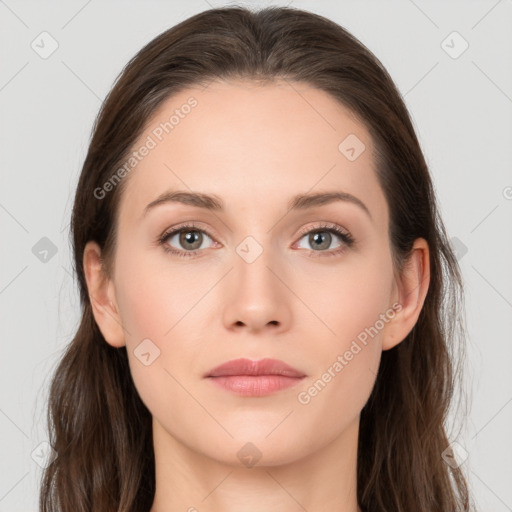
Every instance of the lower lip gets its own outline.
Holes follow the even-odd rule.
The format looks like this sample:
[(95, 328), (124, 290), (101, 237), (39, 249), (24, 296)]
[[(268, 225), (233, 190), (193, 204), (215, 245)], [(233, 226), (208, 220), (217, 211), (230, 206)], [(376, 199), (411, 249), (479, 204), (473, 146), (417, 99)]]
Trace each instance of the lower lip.
[(300, 382), (304, 377), (290, 377), (278, 375), (263, 375), (259, 376), (238, 375), (234, 376), (228, 376), (208, 377), (212, 382), (226, 390), (230, 391), (243, 396), (262, 396), (274, 393), (294, 386)]

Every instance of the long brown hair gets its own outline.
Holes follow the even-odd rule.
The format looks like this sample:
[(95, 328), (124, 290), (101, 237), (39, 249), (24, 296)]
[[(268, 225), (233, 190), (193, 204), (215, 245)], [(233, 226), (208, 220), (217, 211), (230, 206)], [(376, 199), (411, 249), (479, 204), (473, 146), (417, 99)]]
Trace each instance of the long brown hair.
[(361, 413), (357, 473), (357, 498), (364, 512), (453, 512), (474, 510), (462, 468), (445, 462), (442, 455), (451, 445), (446, 432), (447, 417), (464, 359), (463, 280), (438, 211), (429, 171), (401, 95), (379, 60), (343, 27), (321, 16), (293, 8), (271, 7), (256, 11), (237, 6), (212, 9), (193, 16), (156, 37), (132, 58), (117, 79), (98, 114), (76, 191), (71, 228), (75, 271), (78, 280), (82, 310), (81, 324), (52, 376), (48, 407), (49, 441), (57, 455), (43, 473), (40, 498), (40, 512), (60, 511), (143, 512), (150, 510), (155, 492), (155, 468), (150, 413), (141, 400), (132, 381), (125, 347), (115, 349), (105, 341), (94, 319), (85, 282), (82, 260), (85, 244), (92, 239), (101, 246), (106, 275), (112, 275), (119, 200), (127, 183), (126, 178), (100, 200), (93, 192), (107, 182), (123, 163), (152, 114), (165, 99), (189, 86), (205, 84), (214, 79), (244, 78), (270, 82), (275, 79), (304, 82), (328, 93), (360, 118), (374, 139), (377, 175), (390, 209), (389, 237), (395, 271), (399, 273), (416, 237), (425, 238), (430, 248), (430, 286), (417, 323), (404, 341), (383, 353), (374, 389)]

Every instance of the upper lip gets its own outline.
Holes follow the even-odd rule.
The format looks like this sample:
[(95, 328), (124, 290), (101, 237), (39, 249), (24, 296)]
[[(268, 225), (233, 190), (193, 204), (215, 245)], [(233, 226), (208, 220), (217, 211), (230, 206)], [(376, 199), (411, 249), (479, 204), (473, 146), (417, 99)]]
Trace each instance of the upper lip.
[(241, 375), (257, 376), (264, 375), (279, 375), (298, 378), (306, 376), (305, 374), (294, 368), (279, 360), (267, 358), (256, 361), (244, 358), (240, 358), (226, 362), (216, 367), (204, 376), (210, 377)]

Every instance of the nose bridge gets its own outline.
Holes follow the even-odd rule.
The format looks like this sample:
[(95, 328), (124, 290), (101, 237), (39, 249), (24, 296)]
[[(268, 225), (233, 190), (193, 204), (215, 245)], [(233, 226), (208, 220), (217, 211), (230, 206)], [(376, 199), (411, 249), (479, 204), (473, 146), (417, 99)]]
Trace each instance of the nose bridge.
[[(256, 204), (262, 205), (264, 202), (262, 198), (258, 203), (246, 203), (240, 206), (236, 229), (243, 237), (234, 247), (236, 254), (241, 261), (236, 260), (241, 271), (251, 274), (250, 270), (255, 263), (258, 271), (268, 270), (264, 265), (272, 265), (271, 261), (274, 255), (272, 249), (275, 232), (272, 226), (273, 224), (269, 211), (262, 211), (261, 207), (255, 207)], [(242, 263), (248, 267), (246, 270)]]
[(257, 235), (247, 235), (235, 248), (236, 255), (235, 262), (235, 273), (238, 281), (241, 285), (250, 286), (254, 289), (259, 289), (269, 286), (275, 288), (274, 283), (275, 277), (269, 269), (279, 265), (273, 250), (271, 240), (271, 233), (261, 233)]

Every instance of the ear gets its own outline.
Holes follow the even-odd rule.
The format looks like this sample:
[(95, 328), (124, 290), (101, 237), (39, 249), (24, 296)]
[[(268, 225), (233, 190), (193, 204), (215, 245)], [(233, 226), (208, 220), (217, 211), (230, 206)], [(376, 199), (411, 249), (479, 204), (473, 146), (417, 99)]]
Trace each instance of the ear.
[(83, 257), (83, 266), (90, 300), (94, 317), (96, 322), (106, 341), (114, 347), (118, 348), (125, 345), (125, 338), (120, 316), (118, 310), (113, 282), (107, 276), (104, 271), (101, 258), (101, 250), (97, 243), (93, 241), (89, 241), (85, 247)]
[(394, 294), (395, 300), (401, 307), (400, 311), (397, 307), (395, 317), (388, 323), (382, 345), (382, 350), (388, 350), (394, 347), (404, 340), (416, 324), (424, 303), (430, 283), (430, 263), (428, 243), (422, 238), (418, 238), (414, 243), (409, 257), (404, 264), (401, 275), (395, 279)]

